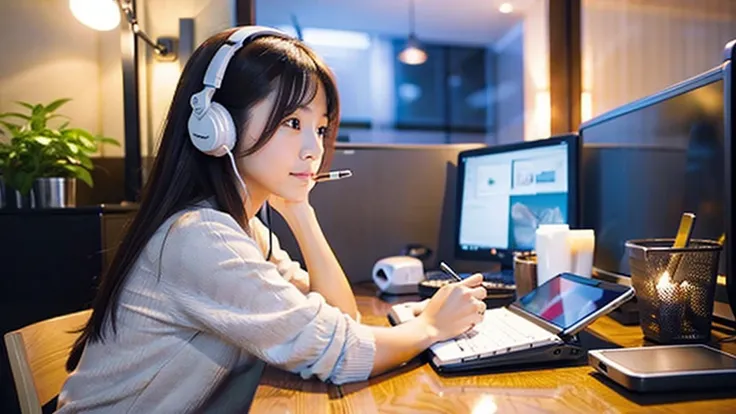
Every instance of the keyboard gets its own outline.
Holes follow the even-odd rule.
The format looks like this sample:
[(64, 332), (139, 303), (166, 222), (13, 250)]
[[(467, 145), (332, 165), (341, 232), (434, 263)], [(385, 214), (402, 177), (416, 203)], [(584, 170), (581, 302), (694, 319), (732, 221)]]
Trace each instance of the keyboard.
[[(484, 274), (484, 280), (481, 284), (486, 288), (487, 296), (485, 300), (487, 308), (495, 308), (508, 305), (516, 299), (516, 287), (513, 283), (507, 283), (497, 274)], [(426, 279), (418, 284), (418, 294), (423, 299), (430, 298), (443, 286), (447, 284), (454, 283), (455, 279), (451, 276), (441, 271), (430, 271), (425, 274)], [(459, 274), (463, 278), (469, 277), (471, 274)], [(513, 281), (513, 275), (511, 277)]]
[(431, 348), (442, 364), (463, 362), (471, 360), (495, 356), (537, 347), (546, 346), (563, 342), (558, 336), (517, 315), (505, 308), (497, 308), (486, 311), (482, 322), (467, 332), (453, 339), (434, 344)]

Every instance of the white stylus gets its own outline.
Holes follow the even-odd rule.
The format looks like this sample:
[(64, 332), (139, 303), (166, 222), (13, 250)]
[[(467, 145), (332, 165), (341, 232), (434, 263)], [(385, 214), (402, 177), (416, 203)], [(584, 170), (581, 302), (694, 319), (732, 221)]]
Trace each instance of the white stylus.
[(319, 174), (314, 177), (315, 182), (320, 182), (336, 180), (347, 178), (352, 176), (353, 174), (351, 170), (336, 170), (338, 171), (333, 171), (326, 173)]

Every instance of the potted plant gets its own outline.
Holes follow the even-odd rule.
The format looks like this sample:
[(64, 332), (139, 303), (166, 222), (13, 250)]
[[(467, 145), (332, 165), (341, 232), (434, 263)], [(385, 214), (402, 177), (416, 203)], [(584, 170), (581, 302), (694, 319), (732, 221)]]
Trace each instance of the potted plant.
[[(81, 180), (92, 188), (93, 184), (91, 173), (94, 167), (90, 157), (103, 144), (120, 145), (113, 139), (94, 135), (83, 129), (70, 127), (68, 118), (55, 112), (62, 106), (71, 100), (66, 98), (53, 101), (47, 105), (18, 102), (27, 112), (12, 112), (0, 113), (0, 132), (9, 141), (0, 145), (0, 167), (6, 186), (15, 190), (23, 200), (28, 200), (37, 207), (66, 207), (75, 205), (76, 189), (76, 181)], [(57, 127), (52, 126), (50, 122), (58, 118), (66, 119)]]
[(5, 207), (7, 198), (5, 191), (5, 186), (3, 176), (3, 172), (5, 161), (10, 150), (8, 144), (0, 142), (0, 209), (3, 209)]

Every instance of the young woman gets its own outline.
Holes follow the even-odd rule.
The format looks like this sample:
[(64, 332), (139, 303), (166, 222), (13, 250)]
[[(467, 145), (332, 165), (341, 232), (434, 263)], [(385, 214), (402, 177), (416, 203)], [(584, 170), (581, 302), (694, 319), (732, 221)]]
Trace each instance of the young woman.
[[(481, 320), (485, 294), (479, 274), (442, 289), (417, 311), (417, 319), (393, 328), (361, 325), (352, 290), (321, 230), (308, 198), (316, 172), (327, 167), (340, 116), (336, 84), (324, 62), (302, 43), (268, 28), (247, 27), (229, 30), (209, 39), (194, 52), (182, 73), (166, 122), (158, 154), (141, 205), (100, 288), (91, 318), (74, 347), (67, 365), (71, 372), (58, 399), (60, 412), (110, 411), (115, 412), (189, 412), (205, 408), (230, 375), (262, 361), (302, 375), (338, 383), (363, 380), (404, 363), (434, 343), (458, 335)], [(277, 240), (255, 215), (267, 202), (284, 217), (296, 238), (306, 261), (309, 275), (280, 248)]]

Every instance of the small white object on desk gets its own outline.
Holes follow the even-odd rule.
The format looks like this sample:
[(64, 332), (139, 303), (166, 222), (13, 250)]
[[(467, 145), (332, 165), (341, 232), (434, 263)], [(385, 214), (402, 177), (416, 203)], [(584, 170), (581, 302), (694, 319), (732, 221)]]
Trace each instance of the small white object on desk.
[(592, 272), (595, 244), (595, 237), (594, 230), (588, 229), (581, 229), (579, 230), (570, 230), (568, 236), (568, 241), (571, 257), (571, 272), (577, 275), (592, 278)]
[(561, 273), (571, 271), (571, 256), (567, 240), (570, 230), (568, 224), (543, 224), (538, 227), (536, 231), (535, 249), (537, 254), (537, 287)]
[(372, 273), (373, 280), (377, 286), (382, 292), (390, 294), (416, 294), (418, 291), (418, 285), (424, 278), (424, 271), (422, 262), (417, 258), (406, 256), (393, 256), (378, 260), (374, 265)]
[(594, 230), (587, 229), (571, 230), (567, 224), (555, 224), (551, 225), (540, 225), (536, 231), (536, 243), (535, 247), (537, 258), (537, 287), (561, 273), (568, 272), (585, 277), (592, 277), (592, 273), (595, 244), (595, 237)]

